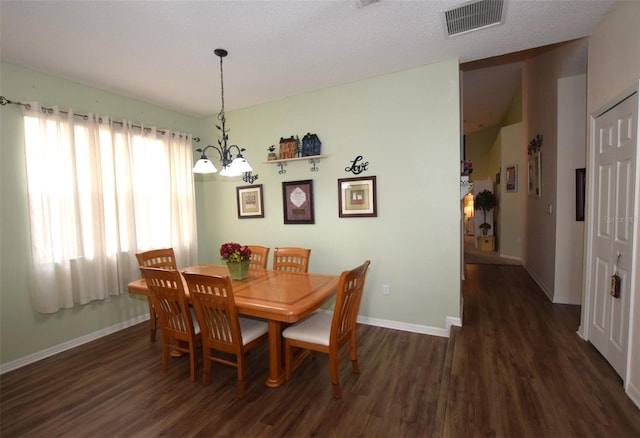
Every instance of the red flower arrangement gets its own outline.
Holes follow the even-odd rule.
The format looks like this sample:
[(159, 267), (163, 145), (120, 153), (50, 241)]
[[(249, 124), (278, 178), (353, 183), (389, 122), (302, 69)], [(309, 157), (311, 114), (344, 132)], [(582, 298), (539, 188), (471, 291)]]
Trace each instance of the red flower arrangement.
[(251, 250), (247, 246), (238, 244), (239, 243), (232, 242), (228, 243), (224, 243), (220, 248), (220, 254), (223, 260), (227, 262), (239, 262), (245, 260), (249, 260), (251, 256)]

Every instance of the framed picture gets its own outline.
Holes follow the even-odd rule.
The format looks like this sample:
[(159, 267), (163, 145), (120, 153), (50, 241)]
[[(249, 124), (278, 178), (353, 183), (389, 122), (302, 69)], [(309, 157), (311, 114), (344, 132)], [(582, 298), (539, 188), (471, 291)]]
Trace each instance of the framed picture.
[(541, 197), (541, 162), (540, 151), (530, 156), (528, 160), (528, 192), (529, 196)]
[(518, 176), (517, 172), (518, 168), (517, 165), (507, 165), (505, 169), (505, 192), (518, 192)]
[(577, 168), (576, 171), (576, 221), (585, 221), (585, 198), (586, 176), (586, 168)]
[(376, 176), (369, 176), (367, 177), (362, 177), (338, 179), (339, 217), (377, 217), (376, 194)]
[(246, 186), (236, 187), (237, 195), (237, 202), (238, 218), (240, 219), (257, 218), (264, 218), (263, 197), (263, 185), (252, 185)]
[(284, 215), (284, 224), (314, 224), (313, 193), (313, 180), (304, 180), (300, 181), (282, 182), (283, 203)]

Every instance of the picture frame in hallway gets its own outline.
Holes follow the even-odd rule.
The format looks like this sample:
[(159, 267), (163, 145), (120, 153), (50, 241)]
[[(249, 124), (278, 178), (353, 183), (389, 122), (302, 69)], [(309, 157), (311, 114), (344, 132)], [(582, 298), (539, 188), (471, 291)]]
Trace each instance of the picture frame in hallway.
[(264, 218), (263, 195), (262, 184), (258, 185), (240, 186), (236, 187), (237, 195), (237, 204), (238, 218), (240, 219), (257, 218)]
[(576, 171), (576, 221), (585, 221), (585, 199), (586, 177), (586, 168), (577, 168)]
[(505, 192), (509, 193), (510, 192), (518, 192), (518, 167), (516, 163), (512, 165), (507, 165), (505, 169)]
[(541, 156), (540, 152), (537, 152), (529, 156), (528, 163), (528, 192), (529, 196), (541, 198)]
[(377, 217), (376, 186), (376, 176), (361, 177), (338, 179), (338, 197), (339, 217), (343, 218), (350, 217)]

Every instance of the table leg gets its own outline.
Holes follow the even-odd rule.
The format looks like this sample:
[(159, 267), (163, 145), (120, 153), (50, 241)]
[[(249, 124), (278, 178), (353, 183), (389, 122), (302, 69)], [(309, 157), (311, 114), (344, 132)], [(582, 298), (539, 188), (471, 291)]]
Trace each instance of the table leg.
[(269, 375), (265, 383), (268, 387), (277, 387), (283, 384), (285, 379), (282, 360), (282, 324), (278, 321), (268, 320), (269, 332)]

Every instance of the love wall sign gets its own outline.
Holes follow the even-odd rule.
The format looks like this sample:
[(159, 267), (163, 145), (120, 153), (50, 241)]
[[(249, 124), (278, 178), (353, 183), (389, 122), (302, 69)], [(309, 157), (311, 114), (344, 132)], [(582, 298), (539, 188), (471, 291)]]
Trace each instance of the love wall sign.
[(368, 170), (369, 161), (363, 162), (364, 159), (362, 155), (358, 155), (354, 160), (350, 162), (350, 166), (346, 167), (345, 170), (346, 172), (350, 172), (356, 175), (360, 174)]

